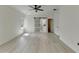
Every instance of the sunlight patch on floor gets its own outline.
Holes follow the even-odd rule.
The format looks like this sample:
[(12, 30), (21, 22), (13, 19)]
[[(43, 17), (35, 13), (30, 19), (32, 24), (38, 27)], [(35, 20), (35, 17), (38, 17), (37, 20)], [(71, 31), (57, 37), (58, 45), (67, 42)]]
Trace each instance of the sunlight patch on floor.
[(29, 36), (29, 33), (24, 33), (23, 36)]

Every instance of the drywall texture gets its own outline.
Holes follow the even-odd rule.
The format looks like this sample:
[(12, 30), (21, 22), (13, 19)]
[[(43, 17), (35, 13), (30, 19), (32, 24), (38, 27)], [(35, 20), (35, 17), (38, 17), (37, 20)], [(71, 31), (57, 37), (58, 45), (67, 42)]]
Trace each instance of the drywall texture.
[(23, 23), (23, 19), (24, 15), (13, 8), (12, 8), (9, 6), (0, 6), (0, 45), (12, 39), (18, 35), (22, 33), (18, 32), (20, 31), (20, 28)]
[(60, 38), (60, 39), (65, 43), (71, 48), (77, 52), (79, 52), (79, 46), (76, 44), (79, 43), (79, 6), (61, 6), (60, 10), (59, 21), (59, 28), (60, 34), (59, 32)]

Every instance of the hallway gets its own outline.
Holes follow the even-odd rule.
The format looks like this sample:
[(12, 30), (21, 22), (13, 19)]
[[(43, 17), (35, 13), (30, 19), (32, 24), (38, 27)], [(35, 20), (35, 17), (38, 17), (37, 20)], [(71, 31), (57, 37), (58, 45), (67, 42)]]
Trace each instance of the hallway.
[(12, 53), (73, 53), (74, 51), (68, 47), (61, 41), (59, 40), (58, 36), (54, 35), (56, 34), (50, 33), (34, 33), (26, 34), (26, 33), (22, 35), (4, 44), (0, 46), (0, 52), (4, 53), (2, 52), (6, 53), (4, 52), (9, 53), (9, 52)]

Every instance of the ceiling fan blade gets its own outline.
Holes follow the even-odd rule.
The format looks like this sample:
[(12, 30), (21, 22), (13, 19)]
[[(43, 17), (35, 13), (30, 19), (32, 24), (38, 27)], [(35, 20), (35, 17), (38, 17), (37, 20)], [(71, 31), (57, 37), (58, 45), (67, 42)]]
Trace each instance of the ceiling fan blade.
[(36, 10), (45, 11), (42, 9), (38, 9)]
[(30, 5), (29, 7), (34, 8), (34, 7)]
[(36, 8), (41, 8), (41, 5), (40, 5)]

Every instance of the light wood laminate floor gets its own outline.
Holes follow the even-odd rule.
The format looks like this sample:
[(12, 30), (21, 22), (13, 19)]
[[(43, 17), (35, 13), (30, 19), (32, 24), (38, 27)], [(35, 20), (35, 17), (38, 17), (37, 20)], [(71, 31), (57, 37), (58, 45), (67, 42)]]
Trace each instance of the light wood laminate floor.
[(54, 35), (56, 34), (50, 33), (31, 33), (28, 35), (26, 34), (18, 37), (0, 46), (0, 52), (4, 53), (2, 52), (7, 53), (73, 53), (74, 51), (67, 46), (60, 40), (59, 40), (58, 36)]

